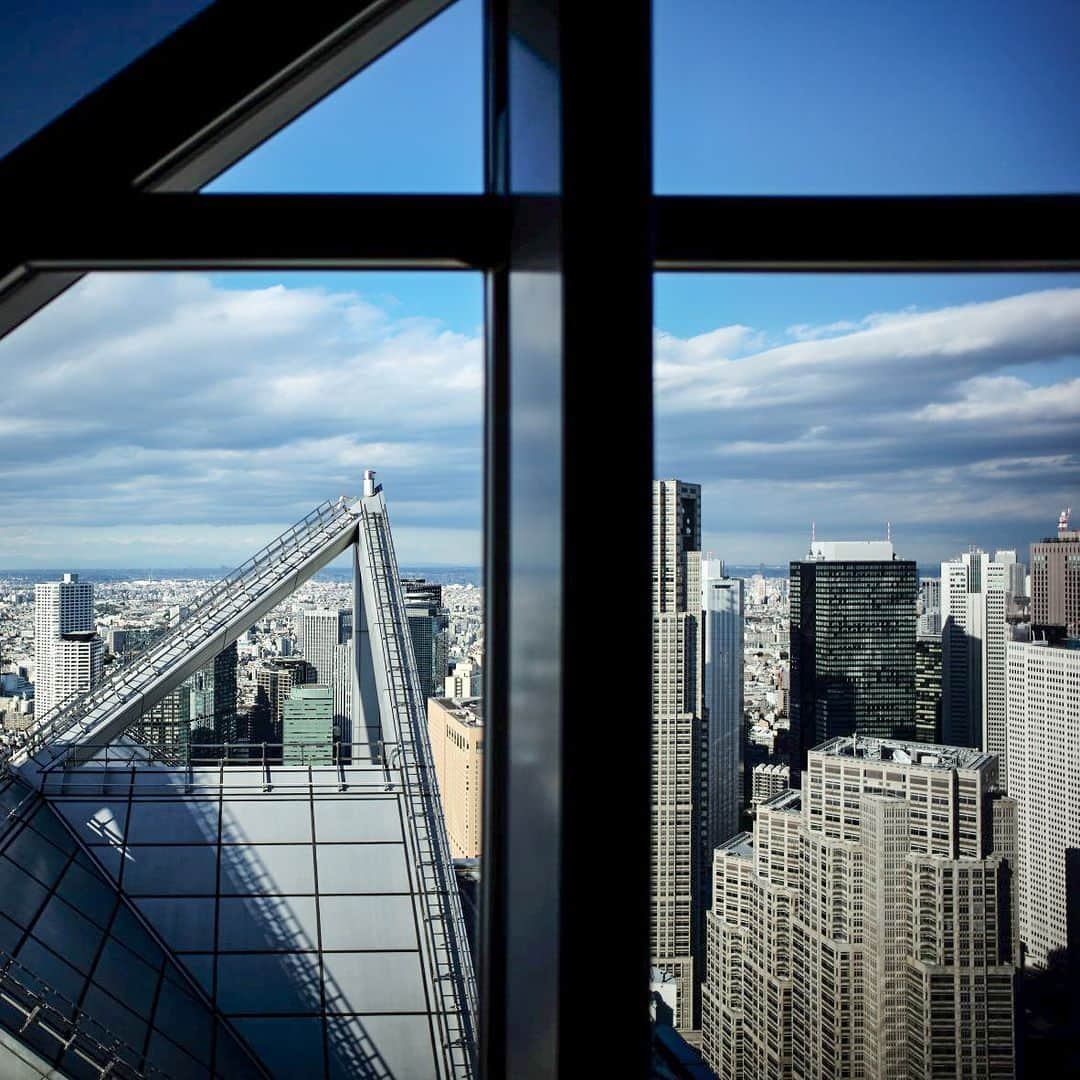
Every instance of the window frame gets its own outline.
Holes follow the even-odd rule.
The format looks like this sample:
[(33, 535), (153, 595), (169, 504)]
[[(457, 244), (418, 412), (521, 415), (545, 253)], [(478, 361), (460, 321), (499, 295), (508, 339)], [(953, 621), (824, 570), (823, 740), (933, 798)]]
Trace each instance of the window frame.
[[(483, 271), (486, 285), (485, 557), (488, 735), (486, 741), (479, 1068), (487, 1076), (579, 1075), (586, 1046), (613, 1076), (646, 1075), (650, 1048), (647, 1022), (651, 613), (649, 590), (653, 456), (652, 289), (656, 271), (1054, 271), (1078, 269), (1080, 258), (1063, 223), (1077, 218), (1077, 195), (945, 197), (656, 196), (652, 191), (651, 0), (629, 0), (618, 7), (551, 0), (485, 0), (485, 192), (477, 195), (200, 195), (196, 190), (450, 4), (451, 0), (328, 0), (295, 8), (287, 20), (254, 20), (243, 0), (219, 0), (0, 161), (0, 188), (14, 208), (0, 255), (0, 337), (93, 270), (432, 269)], [(606, 617), (597, 621), (596, 565), (608, 581), (642, 584), (610, 591)], [(620, 670), (620, 698), (609, 700), (595, 673)], [(542, 77), (520, 79), (524, 62)]]

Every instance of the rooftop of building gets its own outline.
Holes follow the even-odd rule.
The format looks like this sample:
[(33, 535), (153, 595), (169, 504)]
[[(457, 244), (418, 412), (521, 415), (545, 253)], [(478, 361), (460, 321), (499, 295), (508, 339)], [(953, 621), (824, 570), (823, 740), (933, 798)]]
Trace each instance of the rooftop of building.
[(437, 697), (433, 698), (443, 710), (464, 724), (479, 726), (483, 726), (483, 697), (458, 698), (454, 697)]
[(907, 765), (911, 764), (945, 770), (960, 768), (976, 768), (992, 756), (978, 749), (932, 744), (902, 740), (857, 736), (840, 736), (821, 744), (810, 751), (811, 756), (830, 757), (845, 757)]
[(869, 562), (891, 562), (897, 559), (891, 540), (817, 541), (813, 540), (805, 561), (814, 562), (839, 562), (846, 561)]
[(740, 857), (749, 857), (753, 852), (753, 835), (748, 832), (741, 832), (730, 838), (716, 847), (716, 852)]
[(771, 763), (760, 763), (753, 766), (753, 772), (762, 773), (768, 775), (776, 775), (778, 776), (790, 774), (790, 768), (787, 764)]
[(786, 789), (760, 804), (758, 810), (765, 809), (772, 811), (802, 812), (801, 791), (796, 789)]

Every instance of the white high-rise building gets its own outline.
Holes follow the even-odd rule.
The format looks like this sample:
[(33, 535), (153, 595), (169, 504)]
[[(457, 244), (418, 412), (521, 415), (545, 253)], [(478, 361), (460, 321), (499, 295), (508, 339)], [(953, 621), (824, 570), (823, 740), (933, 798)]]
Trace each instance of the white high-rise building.
[(753, 836), (742, 832), (715, 851), (713, 905), (707, 916), (707, 966), (702, 996), (702, 1054), (717, 1076), (742, 1080), (922, 1080), (964, 1077), (1010, 1080), (1015, 1075), (1014, 988), (1016, 947), (1011, 921), (1017, 804), (997, 793), (997, 760), (977, 750), (845, 735), (809, 751), (802, 789), (783, 792), (758, 808)]
[(668, 479), (654, 483), (653, 516), (653, 634), (650, 933), (652, 966), (677, 981), (675, 1028), (687, 1030), (695, 1027), (695, 962), (700, 963), (702, 948), (700, 921), (708, 890), (707, 748), (705, 739), (702, 690), (701, 569), (701, 486)]
[(1050, 954), (1067, 946), (1067, 895), (1066, 850), (1080, 847), (1080, 649), (1050, 645), (1044, 641), (1007, 643), (1008, 670), (1007, 691), (1009, 772), (1007, 789), (1018, 805), (1019, 859), (1019, 930), (1029, 963), (1044, 967)]
[(480, 665), (472, 661), (466, 660), (457, 660), (454, 665), (453, 669), (445, 679), (445, 698), (463, 699), (482, 696), (483, 692), (482, 681), (482, 670)]
[(744, 604), (742, 579), (726, 577), (723, 561), (703, 560), (701, 564), (702, 606), (704, 630), (703, 694), (707, 715), (709, 778), (709, 850), (738, 831), (741, 812), (743, 759), (742, 746), (743, 716), (743, 648)]
[(357, 680), (355, 665), (354, 641), (350, 639), (347, 643), (335, 645), (332, 652), (331, 669), (331, 686), (333, 703), (334, 729), (342, 743), (349, 744), (353, 741), (352, 723), (354, 692)]
[(350, 640), (352, 625), (352, 610), (309, 609), (302, 612), (302, 647), (304, 659), (315, 668), (314, 680), (327, 686), (332, 678), (333, 654), (335, 647)]
[(1006, 568), (983, 552), (973, 551), (941, 564), (942, 667), (942, 739), (949, 745), (979, 747), (998, 756), (1003, 783), (1007, 775), (1005, 724)]
[(995, 551), (993, 561), (1005, 566), (1005, 588), (1008, 596), (1026, 596), (1026, 567), (1024, 563), (1019, 562), (1016, 550), (1012, 549)]
[(65, 573), (61, 581), (35, 584), (34, 642), (35, 654), (35, 715), (41, 717), (73, 695), (95, 686), (101, 677), (104, 644), (94, 631), (93, 584), (79, 581), (77, 574)]

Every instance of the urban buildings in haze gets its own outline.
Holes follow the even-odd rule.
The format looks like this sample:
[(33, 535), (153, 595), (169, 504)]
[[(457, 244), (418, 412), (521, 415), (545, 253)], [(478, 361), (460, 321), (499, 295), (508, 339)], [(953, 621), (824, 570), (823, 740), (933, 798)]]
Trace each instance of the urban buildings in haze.
[(992, 560), (988, 554), (974, 549), (941, 565), (942, 599), (942, 739), (949, 745), (983, 748), (999, 757), (1003, 782), (1007, 777), (1005, 734), (1005, 645), (1008, 634), (1006, 620), (1006, 566)]
[(706, 559), (701, 564), (703, 639), (703, 695), (707, 718), (708, 760), (708, 850), (739, 830), (744, 735), (743, 662), (744, 604), (742, 579), (726, 576), (723, 561)]
[(452, 857), (456, 859), (479, 859), (482, 852), (483, 741), (484, 737), (482, 702), (479, 698), (459, 699), (447, 697), (430, 697), (427, 702), (427, 727)]
[(1065, 510), (1060, 514), (1057, 535), (1032, 544), (1030, 548), (1031, 572), (1031, 621), (1033, 626), (1064, 626), (1069, 636), (1080, 636), (1080, 530), (1070, 529), (1071, 510)]
[(701, 612), (701, 486), (672, 479), (653, 483), (653, 572), (651, 855), (650, 937), (652, 966), (676, 979), (676, 1028), (689, 1029), (695, 1027), (696, 965), (701, 963), (701, 920), (708, 888), (708, 817), (707, 734), (704, 717)]
[[(1044, 967), (1055, 954), (1063, 955), (1069, 943), (1070, 913), (1075, 927), (1080, 899), (1075, 886), (1070, 897), (1067, 879), (1067, 853), (1080, 851), (1080, 642), (1057, 640), (1051, 634), (1029, 642), (1010, 641), (1007, 645), (1007, 684), (1008, 790), (1019, 806), (1019, 925), (1028, 963)], [(1073, 949), (1080, 948), (1080, 941), (1073, 941)]]
[(702, 1048), (704, 1059), (720, 1078), (977, 1077), (1007, 1080), (1015, 1076), (1013, 885), (1016, 805), (999, 795), (996, 760), (981, 751), (855, 736), (833, 739), (810, 752), (801, 791), (789, 790), (758, 807), (753, 834), (741, 833), (715, 851), (713, 905), (708, 915), (707, 969), (702, 994)]
[(790, 563), (791, 721), (801, 760), (791, 762), (793, 776), (810, 748), (836, 736), (857, 734), (882, 738), (915, 739), (915, 655), (917, 580), (916, 563), (896, 557), (891, 541), (814, 542), (806, 558)]
[(79, 581), (76, 573), (65, 573), (60, 581), (35, 584), (34, 599), (35, 716), (41, 717), (76, 694), (94, 687), (101, 680), (104, 645), (95, 631), (93, 584)]

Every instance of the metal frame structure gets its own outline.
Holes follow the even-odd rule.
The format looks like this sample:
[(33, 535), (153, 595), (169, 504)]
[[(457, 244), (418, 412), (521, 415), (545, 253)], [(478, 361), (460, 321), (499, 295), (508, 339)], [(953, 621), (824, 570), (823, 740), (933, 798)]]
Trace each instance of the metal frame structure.
[[(674, 198), (651, 192), (651, 0), (631, 0), (618, 6), (550, 0), (487, 0), (485, 10), (486, 192), (475, 196), (206, 196), (193, 194), (204, 184), (447, 5), (448, 0), (332, 0), (295, 9), (286, 20), (254, 20), (244, 0), (219, 0), (0, 162), (0, 187), (14, 212), (0, 244), (0, 335), (93, 269), (454, 268), (484, 271), (487, 283), (486, 582), (488, 655), (485, 853), (481, 942), (481, 1066), (485, 1076), (582, 1075), (582, 1047), (597, 1046), (597, 1063), (612, 1076), (644, 1075), (649, 1058), (646, 1014), (650, 606), (648, 592), (652, 442), (652, 276), (655, 270), (1054, 270), (1076, 268), (1077, 196), (946, 198)], [(619, 590), (619, 633), (596, 633), (596, 580), (600, 550), (606, 580), (644, 584)], [(598, 673), (620, 670), (620, 701), (606, 700)], [(616, 706), (619, 734), (597, 719)], [(621, 543), (608, 542), (616, 499)]]

